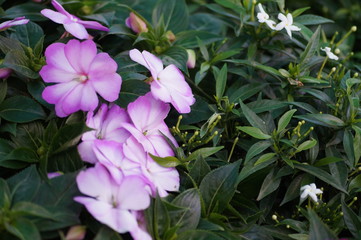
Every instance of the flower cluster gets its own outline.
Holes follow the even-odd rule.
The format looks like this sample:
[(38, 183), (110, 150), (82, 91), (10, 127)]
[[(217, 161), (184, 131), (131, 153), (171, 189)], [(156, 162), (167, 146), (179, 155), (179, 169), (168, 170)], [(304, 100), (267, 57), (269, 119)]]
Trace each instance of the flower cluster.
[[(71, 39), (68, 43), (53, 43), (45, 50), (46, 64), (41, 70), (40, 74), (44, 81), (51, 84), (44, 89), (42, 96), (48, 102), (54, 104), (57, 116), (64, 117), (80, 110), (87, 112), (86, 125), (93, 130), (83, 134), (82, 141), (78, 146), (79, 154), (84, 161), (95, 165), (80, 172), (76, 179), (80, 192), (87, 196), (79, 196), (74, 199), (84, 205), (87, 209), (96, 219), (112, 228), (120, 233), (130, 232), (134, 239), (146, 240), (151, 238), (145, 229), (142, 210), (146, 209), (150, 203), (150, 198), (158, 195), (162, 197), (167, 196), (169, 191), (179, 191), (179, 174), (175, 168), (166, 168), (159, 165), (152, 159), (151, 155), (162, 157), (174, 156), (174, 152), (167, 141), (171, 141), (173, 145), (177, 147), (177, 142), (171, 134), (164, 120), (169, 112), (171, 103), (179, 113), (190, 113), (190, 107), (195, 101), (191, 90), (180, 70), (174, 65), (170, 65), (164, 68), (161, 59), (146, 51), (141, 52), (136, 49), (131, 50), (129, 54), (131, 59), (146, 67), (151, 72), (151, 92), (141, 96), (124, 109), (112, 103), (108, 104), (104, 103), (98, 108), (99, 102), (97, 94), (109, 102), (115, 101), (118, 97), (123, 79), (116, 72), (118, 67), (115, 61), (106, 53), (97, 53), (97, 48), (95, 42), (91, 40), (80, 41)], [(87, 22), (79, 20), (65, 11), (62, 6), (54, 0), (52, 2), (59, 13), (49, 10), (43, 10), (42, 14), (56, 22), (64, 24), (65, 28), (77, 38), (88, 38), (85, 31), (76, 31)]]
[(292, 14), (288, 13), (289, 14), (285, 15), (281, 13), (278, 14), (278, 19), (282, 21), (278, 23), (277, 25), (275, 21), (271, 20), (269, 16), (265, 11), (260, 3), (258, 5), (259, 13), (257, 14), (257, 18), (260, 23), (265, 23), (273, 30), (280, 31), (283, 29), (285, 29), (292, 40), (292, 31), (300, 31), (301, 29), (293, 24), (293, 18)]

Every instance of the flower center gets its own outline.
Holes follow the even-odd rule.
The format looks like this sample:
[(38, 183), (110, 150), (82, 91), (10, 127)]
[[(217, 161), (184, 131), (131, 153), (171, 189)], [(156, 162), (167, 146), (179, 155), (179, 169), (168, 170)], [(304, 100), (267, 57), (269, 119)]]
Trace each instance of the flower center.
[(71, 21), (76, 22), (78, 22), (79, 19), (78, 18), (74, 16), (70, 16)]
[(82, 83), (84, 83), (89, 79), (88, 76), (84, 75), (80, 75), (82, 76), (79, 76), (76, 80)]

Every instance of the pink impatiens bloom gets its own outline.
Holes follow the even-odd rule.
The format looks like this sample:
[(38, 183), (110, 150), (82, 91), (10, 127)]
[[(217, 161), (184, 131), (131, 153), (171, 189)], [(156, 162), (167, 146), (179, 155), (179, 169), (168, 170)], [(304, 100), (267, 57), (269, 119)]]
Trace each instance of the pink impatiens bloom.
[(128, 130), (135, 139), (143, 146), (145, 151), (161, 157), (173, 156), (174, 152), (165, 139), (161, 133), (168, 137), (175, 145), (177, 144), (164, 121), (170, 110), (170, 106), (162, 101), (155, 99), (149, 92), (145, 95), (140, 97), (136, 100), (128, 105), (128, 108), (127, 108), (132, 124), (128, 123), (124, 123), (123, 127)]
[(125, 157), (133, 161), (138, 163), (141, 170), (141, 174), (147, 179), (152, 190), (153, 197), (157, 191), (160, 197), (164, 197), (168, 195), (167, 191), (178, 191), (180, 182), (179, 175), (175, 168), (166, 168), (161, 166), (157, 163), (146, 153), (141, 145), (132, 137), (127, 140), (126, 144), (123, 145), (123, 149)]
[(140, 18), (135, 14), (132, 11), (129, 16), (126, 20), (126, 26), (132, 29), (132, 31), (133, 31), (138, 34), (144, 32), (148, 32), (148, 29), (146, 23)]
[(90, 197), (75, 197), (74, 200), (84, 205), (92, 216), (102, 223), (110, 227), (119, 233), (132, 232), (136, 232), (140, 230), (137, 222), (137, 217), (134, 212), (146, 209), (150, 203), (150, 197), (144, 181), (139, 176), (124, 176), (120, 175), (119, 183), (115, 182), (109, 174), (106, 168), (104, 168), (101, 164), (97, 164), (94, 168), (90, 168), (79, 173), (76, 180), (80, 192)]
[(190, 87), (186, 82), (184, 77), (180, 70), (173, 64), (170, 65), (163, 69), (163, 63), (159, 58), (152, 54), (147, 51), (140, 52), (139, 50), (133, 48), (129, 53), (131, 59), (147, 68), (151, 72), (152, 80), (150, 84), (152, 93), (155, 98), (167, 103), (171, 103), (176, 109), (180, 113), (190, 113), (190, 107), (195, 101)]
[(88, 162), (92, 163), (96, 163), (97, 159), (93, 151), (94, 145), (94, 140), (113, 141), (119, 143), (124, 143), (130, 135), (128, 131), (121, 126), (125, 122), (130, 122), (129, 117), (125, 110), (116, 105), (115, 104), (109, 107), (103, 103), (95, 115), (94, 116), (94, 112), (89, 112), (87, 115), (87, 119), (86, 123), (88, 127), (94, 129), (83, 134), (82, 138), (82, 142), (78, 146), (78, 150), (82, 160)]
[(86, 111), (93, 111), (98, 105), (98, 101), (97, 93), (109, 102), (115, 101), (118, 97), (122, 81), (121, 77), (116, 73), (117, 65), (115, 61), (106, 53), (101, 53), (97, 54), (97, 49), (95, 44), (92, 40), (87, 40), (83, 42), (76, 40), (70, 40), (67, 44), (57, 43), (52, 44), (46, 49), (45, 53), (47, 65), (44, 66), (39, 73), (45, 82), (50, 83), (57, 83), (44, 89), (42, 96), (48, 103), (55, 104), (56, 114), (60, 117), (64, 117), (79, 110)]
[(3, 31), (13, 26), (27, 24), (29, 21), (29, 19), (27, 19), (24, 17), (19, 17), (17, 18), (16, 18), (12, 20), (6, 21), (0, 24), (0, 31)]
[(52, 4), (54, 7), (58, 12), (49, 9), (45, 9), (41, 11), (41, 14), (55, 22), (59, 24), (63, 24), (63, 25), (67, 32), (68, 32), (74, 36), (79, 39), (88, 39), (89, 35), (86, 29), (86, 28), (95, 29), (103, 31), (108, 31), (110, 30), (106, 27), (102, 26), (102, 25), (95, 21), (84, 21), (71, 14), (64, 9), (56, 0), (52, 0)]

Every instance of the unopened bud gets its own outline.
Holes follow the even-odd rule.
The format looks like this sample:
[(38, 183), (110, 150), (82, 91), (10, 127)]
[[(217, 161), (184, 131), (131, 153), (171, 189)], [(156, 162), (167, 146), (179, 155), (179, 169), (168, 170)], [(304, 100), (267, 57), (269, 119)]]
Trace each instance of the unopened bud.
[(277, 216), (276, 215), (272, 215), (272, 219), (275, 221), (277, 221)]
[(335, 49), (335, 54), (340, 54), (340, 49), (338, 48)]
[(351, 30), (352, 32), (356, 32), (357, 30), (357, 26), (352, 26)]
[(170, 42), (174, 42), (176, 39), (176, 37), (173, 32), (169, 30), (169, 31), (166, 32), (166, 37)]
[(0, 68), (0, 78), (7, 78), (11, 75), (12, 71), (12, 69), (8, 68)]
[(195, 51), (191, 49), (187, 49), (188, 57), (187, 63), (186, 63), (188, 68), (190, 68), (191, 69), (195, 67), (196, 62), (196, 58)]
[(83, 240), (85, 236), (86, 232), (86, 228), (87, 227), (78, 225), (79, 226), (74, 226), (70, 228), (65, 238), (67, 240)]
[(129, 16), (126, 20), (126, 26), (132, 29), (132, 31), (133, 31), (138, 34), (144, 32), (148, 32), (148, 29), (146, 23), (140, 18), (135, 14), (132, 11)]

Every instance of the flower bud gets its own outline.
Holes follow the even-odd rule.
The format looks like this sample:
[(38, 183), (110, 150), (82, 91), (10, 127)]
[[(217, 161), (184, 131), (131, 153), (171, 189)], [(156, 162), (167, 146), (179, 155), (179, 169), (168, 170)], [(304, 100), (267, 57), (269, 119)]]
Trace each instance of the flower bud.
[(357, 26), (352, 26), (351, 30), (352, 32), (356, 32), (357, 30)]
[(138, 34), (144, 32), (148, 32), (148, 29), (146, 23), (140, 18), (135, 14), (132, 11), (129, 16), (126, 20), (126, 26), (132, 29), (132, 31), (133, 31)]
[(86, 228), (85, 226), (77, 225), (79, 226), (74, 226), (70, 228), (65, 238), (67, 240), (83, 240), (85, 236), (86, 232)]
[(176, 37), (173, 32), (169, 30), (169, 31), (166, 32), (166, 37), (170, 42), (174, 42), (176, 39)]
[(0, 68), (0, 79), (7, 78), (11, 75), (12, 71), (12, 69), (8, 68)]
[(335, 54), (340, 54), (340, 49), (338, 48), (335, 49)]
[(186, 63), (188, 68), (190, 68), (191, 69), (195, 67), (196, 61), (196, 56), (194, 50), (190, 49), (187, 49), (188, 57), (187, 63)]

